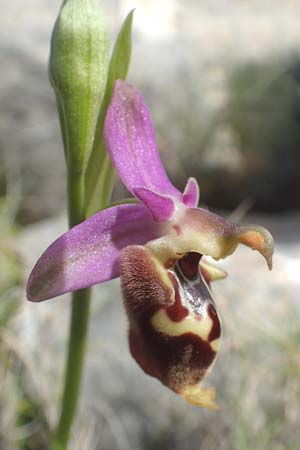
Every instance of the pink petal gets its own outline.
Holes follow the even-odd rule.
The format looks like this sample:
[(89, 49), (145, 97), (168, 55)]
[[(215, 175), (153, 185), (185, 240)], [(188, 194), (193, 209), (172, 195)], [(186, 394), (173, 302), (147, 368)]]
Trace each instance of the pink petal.
[(160, 159), (155, 140), (155, 136), (150, 112), (144, 99), (140, 93), (132, 86), (127, 84), (121, 80), (117, 80), (114, 91), (111, 103), (108, 109), (104, 126), (104, 132), (106, 147), (117, 170), (123, 182), (129, 191), (133, 193), (135, 188), (140, 187), (144, 187), (155, 191), (160, 194), (172, 196), (181, 199), (181, 194), (172, 184), (168, 178)]
[(195, 178), (192, 177), (188, 179), (185, 189), (182, 195), (182, 200), (185, 205), (191, 208), (195, 208), (198, 206), (200, 194), (199, 191), (199, 187), (197, 182)]
[(50, 245), (40, 258), (33, 269), (27, 284), (27, 296), (29, 301), (41, 301), (72, 291), (84, 288), (119, 276), (119, 253), (125, 247), (132, 244), (143, 244), (163, 234), (163, 226), (156, 223), (144, 206), (133, 204), (124, 204), (107, 209), (100, 212), (68, 231)]
[(133, 189), (133, 193), (137, 199), (139, 199), (147, 208), (151, 213), (154, 219), (158, 222), (163, 222), (169, 220), (172, 216), (175, 210), (174, 202), (171, 197), (166, 196), (157, 193), (152, 190), (142, 187)]

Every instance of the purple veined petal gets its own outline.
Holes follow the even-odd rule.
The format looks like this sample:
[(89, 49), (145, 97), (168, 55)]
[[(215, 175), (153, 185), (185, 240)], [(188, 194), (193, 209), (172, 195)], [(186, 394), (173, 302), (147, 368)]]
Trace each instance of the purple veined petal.
[(185, 205), (191, 208), (195, 208), (198, 206), (200, 194), (198, 184), (195, 178), (191, 177), (190, 177), (187, 182), (186, 186), (182, 195), (182, 200)]
[(170, 197), (157, 193), (150, 189), (142, 187), (133, 189), (133, 193), (137, 199), (138, 199), (145, 205), (152, 215), (154, 219), (158, 222), (163, 222), (169, 220), (172, 216), (175, 210), (174, 200)]
[(112, 100), (107, 112), (104, 127), (104, 136), (107, 149), (116, 168), (124, 184), (131, 193), (138, 187), (144, 187), (165, 195), (169, 195), (181, 199), (182, 194), (174, 187), (168, 178), (161, 161), (159, 155), (155, 140), (155, 136), (150, 112), (144, 99), (140, 93), (132, 86), (121, 80), (117, 80), (115, 86)]
[(119, 253), (125, 247), (132, 244), (144, 244), (150, 240), (162, 235), (164, 230), (164, 225), (159, 224), (153, 220), (150, 214), (143, 205), (131, 204), (123, 204), (101, 211), (64, 234), (48, 247), (34, 267), (29, 278), (27, 286), (27, 299), (34, 302), (41, 301), (72, 291), (84, 288), (119, 276)]

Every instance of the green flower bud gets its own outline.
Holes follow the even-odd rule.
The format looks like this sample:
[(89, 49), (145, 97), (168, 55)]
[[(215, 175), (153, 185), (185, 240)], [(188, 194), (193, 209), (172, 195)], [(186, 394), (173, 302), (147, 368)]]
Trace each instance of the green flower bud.
[(68, 170), (76, 172), (83, 172), (86, 168), (93, 144), (98, 114), (104, 93), (107, 76), (109, 57), (109, 38), (103, 15), (97, 0), (65, 0), (55, 24), (52, 36), (49, 69), (51, 83), (55, 91), (58, 108)]

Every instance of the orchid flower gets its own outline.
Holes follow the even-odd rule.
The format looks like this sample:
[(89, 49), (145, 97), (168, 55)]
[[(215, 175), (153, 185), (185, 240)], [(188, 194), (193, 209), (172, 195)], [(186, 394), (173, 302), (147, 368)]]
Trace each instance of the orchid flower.
[(129, 323), (129, 343), (131, 354), (146, 373), (157, 378), (164, 384), (193, 404), (215, 408), (215, 389), (202, 387), (201, 382), (215, 361), (220, 342), (221, 324), (211, 292), (210, 281), (224, 277), (225, 273), (205, 262), (205, 255), (218, 260), (232, 254), (239, 243), (258, 251), (265, 259), (270, 269), (272, 264), (273, 240), (269, 232), (261, 226), (234, 224), (205, 209), (198, 208), (199, 189), (195, 178), (189, 178), (183, 193), (173, 186), (167, 176), (158, 154), (150, 112), (141, 94), (132, 86), (119, 79), (115, 85), (113, 96), (105, 119), (104, 132), (106, 146), (114, 165), (124, 184), (139, 203), (120, 204), (101, 211), (68, 231), (50, 245), (33, 268), (27, 287), (28, 300), (35, 302), (42, 301), (56, 296), (120, 277), (124, 304)]

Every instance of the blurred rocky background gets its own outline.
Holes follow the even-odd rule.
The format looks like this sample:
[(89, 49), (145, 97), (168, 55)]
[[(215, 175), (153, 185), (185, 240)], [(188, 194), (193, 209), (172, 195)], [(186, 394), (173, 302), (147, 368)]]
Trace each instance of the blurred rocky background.
[[(276, 239), (274, 271), (269, 274), (259, 257), (244, 248), (221, 265), (231, 274), (228, 279), (216, 285), (215, 294), (224, 325), (224, 342), (218, 361), (207, 383), (217, 385), (220, 411), (216, 413), (189, 407), (140, 371), (128, 354), (126, 338), (126, 323), (121, 304), (118, 282), (95, 288), (91, 334), (81, 408), (70, 450), (266, 450), (298, 450), (300, 414), (300, 312), (299, 301), (300, 243), (299, 239), (300, 171), (300, 1), (218, 0), (143, 0), (134, 3), (128, 0), (101, 0), (112, 34), (112, 41), (127, 12), (135, 5), (133, 54), (129, 79), (144, 92), (153, 113), (159, 147), (170, 177), (181, 188), (189, 175), (195, 176), (200, 184), (202, 202), (229, 215), (235, 210), (235, 216), (267, 226)], [(24, 283), (30, 269), (44, 248), (65, 229), (65, 174), (62, 146), (53, 95), (48, 82), (47, 67), (50, 34), (61, 1), (13, 0), (7, 4), (2, 0), (0, 35), (1, 70), (0, 91), (0, 368), (2, 382), (0, 392), (0, 448), (4, 450), (48, 450), (49, 432), (56, 419), (68, 321), (68, 300), (58, 299), (39, 306), (24, 303)], [(122, 186), (117, 183), (114, 196), (124, 195)]]

